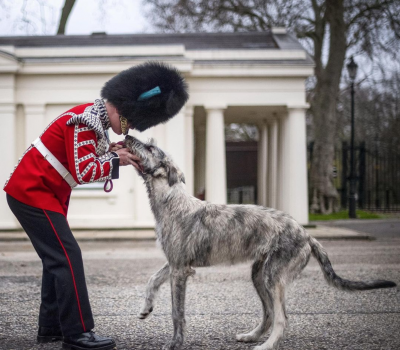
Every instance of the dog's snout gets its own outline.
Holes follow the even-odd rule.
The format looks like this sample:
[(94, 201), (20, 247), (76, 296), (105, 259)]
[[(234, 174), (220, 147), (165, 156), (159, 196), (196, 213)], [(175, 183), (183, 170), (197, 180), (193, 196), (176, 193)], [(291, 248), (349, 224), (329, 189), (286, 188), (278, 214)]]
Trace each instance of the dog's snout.
[(125, 143), (130, 146), (135, 148), (139, 147), (144, 144), (141, 141), (134, 137), (129, 135), (128, 134), (125, 138)]

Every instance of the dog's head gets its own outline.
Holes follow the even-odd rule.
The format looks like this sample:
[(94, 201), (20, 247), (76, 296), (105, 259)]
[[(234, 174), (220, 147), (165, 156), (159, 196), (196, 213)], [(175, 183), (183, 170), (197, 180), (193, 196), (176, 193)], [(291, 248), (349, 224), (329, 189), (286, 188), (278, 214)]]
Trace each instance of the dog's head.
[(142, 167), (142, 171), (137, 172), (146, 180), (156, 180), (165, 181), (171, 187), (178, 183), (182, 182), (185, 183), (184, 175), (174, 163), (171, 158), (167, 155), (158, 147), (153, 139), (146, 143), (144, 143), (134, 137), (127, 135), (125, 139), (125, 146), (135, 155), (140, 159), (140, 163)]

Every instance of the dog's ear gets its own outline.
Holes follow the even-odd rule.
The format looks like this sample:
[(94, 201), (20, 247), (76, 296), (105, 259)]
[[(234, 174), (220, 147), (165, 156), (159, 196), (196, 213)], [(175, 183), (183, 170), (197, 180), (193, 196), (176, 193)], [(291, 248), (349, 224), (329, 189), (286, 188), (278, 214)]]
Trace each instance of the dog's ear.
[(181, 173), (180, 176), (181, 183), (182, 182), (186, 184), (185, 179), (185, 177), (183, 173)]
[(168, 182), (169, 186), (171, 187), (177, 183), (178, 183), (179, 180), (177, 168), (173, 166), (167, 166)]

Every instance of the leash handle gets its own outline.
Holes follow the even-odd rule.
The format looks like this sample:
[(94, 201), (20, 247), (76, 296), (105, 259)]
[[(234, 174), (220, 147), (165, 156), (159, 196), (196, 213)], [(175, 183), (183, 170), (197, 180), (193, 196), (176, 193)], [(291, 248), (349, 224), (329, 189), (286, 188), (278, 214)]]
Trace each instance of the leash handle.
[(112, 191), (113, 189), (113, 181), (111, 179), (107, 179), (104, 185), (104, 191), (108, 193)]

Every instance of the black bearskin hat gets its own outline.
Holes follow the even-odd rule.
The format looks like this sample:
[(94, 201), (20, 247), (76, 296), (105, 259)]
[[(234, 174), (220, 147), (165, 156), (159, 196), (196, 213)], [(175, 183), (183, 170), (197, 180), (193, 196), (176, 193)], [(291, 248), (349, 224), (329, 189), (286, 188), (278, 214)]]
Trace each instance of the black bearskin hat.
[(118, 113), (127, 119), (132, 127), (140, 131), (143, 131), (160, 123), (164, 123), (178, 113), (188, 99), (188, 88), (183, 76), (179, 73), (177, 69), (160, 62), (148, 62), (135, 66), (121, 72), (106, 82), (101, 91), (101, 97), (105, 99), (113, 105), (117, 109)]

